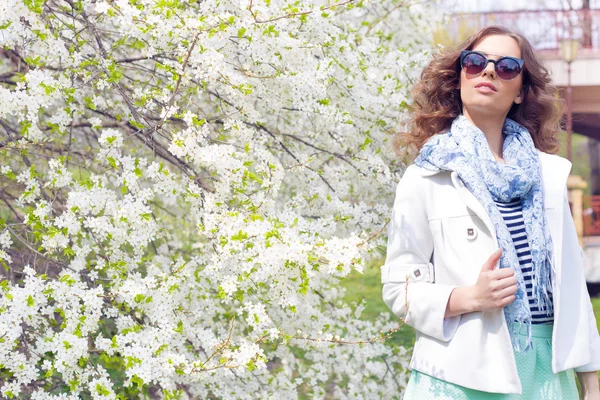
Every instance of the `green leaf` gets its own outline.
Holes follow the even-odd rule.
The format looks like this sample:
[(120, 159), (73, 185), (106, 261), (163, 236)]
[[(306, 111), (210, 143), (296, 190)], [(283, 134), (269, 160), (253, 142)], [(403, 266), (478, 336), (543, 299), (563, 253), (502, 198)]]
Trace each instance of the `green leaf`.
[(71, 391), (76, 391), (77, 388), (79, 384), (79, 381), (76, 379), (74, 379), (68, 382)]
[(144, 125), (140, 123), (135, 120), (129, 120), (128, 122), (133, 126), (138, 129), (140, 129), (140, 130), (144, 128)]
[(93, 102), (91, 97), (84, 97), (83, 99), (86, 107), (92, 110), (96, 110), (96, 107), (94, 103)]
[(45, 0), (24, 0), (24, 4), (26, 5), (29, 10), (37, 14), (41, 14), (44, 10), (42, 8), (45, 2)]
[(114, 63), (113, 63), (108, 66), (109, 76), (107, 80), (108, 82), (117, 83), (120, 81), (123, 76), (123, 74), (119, 67)]
[(104, 386), (99, 383), (97, 383), (95, 388), (97, 393), (104, 396), (108, 396), (111, 392)]
[(240, 231), (235, 235), (232, 236), (231, 239), (236, 241), (240, 241), (244, 240), (248, 238), (248, 234), (242, 231), (243, 230), (238, 230)]
[(226, 293), (222, 287), (223, 286), (219, 286), (218, 289), (218, 293), (216, 297), (224, 300), (226, 297), (227, 296)]
[(180, 320), (179, 320), (176, 328), (174, 328), (174, 331), (178, 333), (183, 333), (183, 322)]
[(114, 168), (116, 169), (118, 168), (115, 160), (111, 155), (111, 157), (107, 157), (107, 160), (110, 165)]

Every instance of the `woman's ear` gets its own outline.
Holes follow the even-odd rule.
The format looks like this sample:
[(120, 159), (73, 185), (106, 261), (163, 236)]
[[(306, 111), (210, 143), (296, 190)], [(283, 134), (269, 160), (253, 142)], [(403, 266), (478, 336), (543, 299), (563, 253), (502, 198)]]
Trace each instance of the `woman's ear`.
[(523, 100), (526, 95), (527, 91), (527, 86), (525, 85), (523, 85), (518, 95), (515, 99), (514, 103), (519, 104), (521, 104)]
[(521, 104), (522, 102), (522, 98), (521, 94), (519, 94), (514, 101), (515, 104)]

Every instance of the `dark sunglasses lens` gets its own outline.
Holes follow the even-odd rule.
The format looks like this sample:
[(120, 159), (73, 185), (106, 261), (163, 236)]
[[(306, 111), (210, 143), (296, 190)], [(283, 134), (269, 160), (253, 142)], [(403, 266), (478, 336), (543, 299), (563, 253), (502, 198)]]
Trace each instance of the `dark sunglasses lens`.
[(520, 72), (520, 68), (518, 62), (514, 60), (505, 58), (500, 61), (497, 65), (497, 73), (500, 78), (506, 80), (514, 79)]
[(485, 67), (485, 58), (478, 54), (473, 53), (466, 55), (463, 59), (462, 66), (465, 70), (466, 74), (473, 75), (479, 74)]

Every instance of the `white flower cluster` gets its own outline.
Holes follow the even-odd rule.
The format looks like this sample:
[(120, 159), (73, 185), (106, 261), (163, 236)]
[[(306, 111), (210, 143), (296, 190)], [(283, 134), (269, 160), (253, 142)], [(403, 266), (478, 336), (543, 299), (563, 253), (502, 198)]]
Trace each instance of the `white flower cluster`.
[(375, 248), (382, 245), (394, 186), (402, 166), (394, 157), (389, 135), (405, 117), (410, 85), (430, 53), (426, 37), (437, 14), (426, 6), (394, 1), (257, 1), (118, 0), (40, 1), (4, 0), (0, 2), (0, 142), (3, 209), (0, 214), (0, 397), (13, 399), (140, 398), (159, 393), (166, 398), (281, 399), (286, 398), (400, 398), (408, 360), (406, 349), (379, 339), (399, 322), (389, 313), (369, 321), (360, 317), (366, 303), (346, 303), (342, 279), (354, 270), (362, 272), (372, 264)]

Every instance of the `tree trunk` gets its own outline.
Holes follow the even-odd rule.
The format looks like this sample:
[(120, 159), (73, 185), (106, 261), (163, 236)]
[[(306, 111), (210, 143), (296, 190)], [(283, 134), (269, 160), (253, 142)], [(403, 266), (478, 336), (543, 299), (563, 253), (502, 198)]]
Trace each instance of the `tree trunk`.
[(581, 44), (583, 48), (592, 48), (592, 39), (591, 35), (592, 31), (592, 22), (590, 6), (590, 0), (583, 0), (582, 5), (582, 11), (583, 15), (582, 18), (582, 33)]

